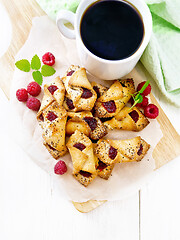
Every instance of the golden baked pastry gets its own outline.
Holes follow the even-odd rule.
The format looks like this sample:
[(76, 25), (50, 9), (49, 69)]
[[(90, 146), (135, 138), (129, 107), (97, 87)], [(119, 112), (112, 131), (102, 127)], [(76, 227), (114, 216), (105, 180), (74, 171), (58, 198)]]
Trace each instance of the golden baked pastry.
[(121, 140), (104, 139), (100, 139), (95, 146), (94, 149), (95, 154), (98, 159), (97, 168), (97, 175), (105, 179), (108, 179), (114, 167), (114, 164), (118, 162), (120, 163), (124, 162), (141, 161), (144, 156), (147, 152), (150, 146), (149, 144), (144, 141), (140, 136), (131, 139)]
[(105, 163), (100, 160), (98, 160), (98, 163), (96, 168), (97, 172), (97, 175), (102, 178), (106, 180), (108, 180), (109, 176), (110, 177), (115, 164), (111, 164), (109, 165)]
[(70, 137), (68, 142), (67, 145), (68, 148), (72, 159), (73, 165), (73, 175), (80, 183), (86, 187), (87, 186), (88, 186), (97, 175), (96, 170), (96, 159), (94, 155), (93, 149), (93, 145), (90, 139), (84, 134), (77, 130), (76, 130), (74, 134)]
[(65, 143), (65, 127), (67, 119), (67, 113), (63, 106), (62, 106), (64, 101), (65, 89), (64, 85), (59, 77), (57, 77), (49, 84), (44, 85), (44, 95), (42, 100), (41, 107), (37, 114), (37, 119), (39, 123), (43, 130), (43, 134), (42, 135), (44, 140), (44, 144), (51, 155), (56, 159), (64, 155), (67, 151), (67, 149)]
[(99, 160), (100, 160), (104, 163), (108, 165), (115, 164), (113, 163), (117, 162), (118, 158), (118, 153), (117, 149), (113, 147), (110, 143), (111, 140), (107, 139), (100, 139), (95, 146), (95, 150), (94, 148), (95, 154)]
[(66, 110), (62, 107), (55, 101), (54, 102), (44, 109), (43, 114), (42, 112), (41, 117), (43, 116), (43, 119), (41, 118), (41, 126), (43, 130), (43, 134), (42, 135), (44, 140), (44, 144), (47, 148), (51, 155), (56, 159), (64, 155), (67, 151), (67, 149), (65, 143), (65, 127), (67, 118), (67, 114)]
[(102, 85), (95, 82), (91, 82), (91, 84), (97, 95), (97, 98), (101, 97), (106, 91), (107, 93), (108, 88)]
[(137, 153), (138, 155), (136, 161), (141, 161), (147, 152), (149, 150), (150, 146), (146, 141), (141, 138), (140, 145), (140, 147)]
[(118, 153), (118, 158), (117, 162), (127, 162), (138, 161), (142, 160), (142, 159), (148, 150), (150, 146), (148, 143), (139, 136), (131, 139), (119, 140), (113, 140), (109, 139), (107, 140), (110, 145), (116, 149), (117, 149)]
[(96, 167), (98, 176), (99, 176), (107, 180), (111, 174), (112, 171), (114, 167), (114, 165), (118, 160), (118, 151), (113, 146), (109, 144), (108, 140), (102, 139), (100, 139), (94, 146), (94, 152), (98, 160), (97, 162), (97, 166)]
[(77, 66), (72, 65), (67, 71), (65, 75), (62, 79), (64, 83), (66, 91), (66, 94), (64, 104), (66, 110), (75, 112), (78, 111), (86, 110), (87, 111), (91, 111), (94, 106), (95, 100), (96, 102), (97, 95), (86, 76), (86, 72), (85, 68), (84, 68)]
[(56, 78), (52, 80), (49, 84), (45, 84), (44, 87), (44, 95), (42, 100), (40, 109), (37, 114), (37, 119), (40, 120), (39, 118), (45, 108), (49, 106), (53, 101), (55, 101), (61, 106), (63, 105), (65, 93), (65, 88), (63, 83), (60, 77), (56, 77)]
[(68, 135), (72, 135), (75, 131), (76, 130), (80, 130), (78, 131), (82, 132), (93, 140), (97, 140), (101, 138), (107, 134), (107, 132), (106, 128), (99, 118), (95, 117), (93, 117), (92, 113), (87, 111), (83, 111), (85, 112), (76, 112), (78, 113), (73, 112), (69, 112), (67, 116), (71, 118), (67, 121), (66, 128), (66, 134)]
[(149, 123), (149, 121), (137, 107), (133, 107), (130, 111), (130, 107), (125, 106), (117, 115), (110, 120), (105, 122), (104, 123), (104, 124), (107, 128), (111, 130), (114, 129), (119, 129), (132, 131), (136, 131), (136, 132), (140, 131), (146, 127)]
[(101, 118), (107, 118), (112, 117), (118, 114), (118, 113), (125, 105), (129, 100), (131, 97), (131, 93), (132, 95), (135, 91), (133, 79), (126, 79), (122, 80), (116, 80), (106, 92), (101, 96), (96, 101), (94, 109), (95, 109), (95, 116)]
[[(37, 115), (37, 119), (43, 130), (43, 134), (44, 144), (52, 156), (56, 159), (65, 154), (68, 148), (72, 159), (73, 167), (73, 176), (85, 187), (89, 185), (97, 175), (104, 179), (108, 179), (116, 163), (130, 162), (135, 161), (141, 161), (144, 156), (147, 152), (150, 146), (147, 142), (140, 137), (122, 140), (102, 139), (107, 133), (107, 129), (122, 129), (126, 130), (139, 131), (149, 124), (147, 118), (142, 114), (140, 110), (135, 107), (131, 109), (125, 106), (135, 91), (133, 79), (117, 80), (108, 88), (94, 82), (90, 83), (87, 78), (85, 68), (72, 65), (67, 71), (62, 80), (58, 77), (48, 84), (44, 85), (44, 95), (40, 109)], [(112, 119), (104, 123), (98, 118), (104, 118), (103, 121), (112, 116)], [(65, 139), (66, 135), (70, 136), (66, 146)], [(94, 140), (100, 140), (95, 144), (91, 143)], [(94, 110), (95, 116), (89, 111)], [(67, 116), (70, 119), (67, 121)]]

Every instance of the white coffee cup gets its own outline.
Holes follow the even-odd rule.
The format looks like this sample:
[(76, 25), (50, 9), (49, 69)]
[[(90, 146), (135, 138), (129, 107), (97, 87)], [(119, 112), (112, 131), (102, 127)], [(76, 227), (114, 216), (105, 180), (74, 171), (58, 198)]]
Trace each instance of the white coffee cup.
[[(76, 39), (76, 43), (79, 56), (82, 64), (90, 73), (99, 78), (107, 80), (111, 80), (120, 78), (124, 76), (130, 72), (135, 66), (140, 58), (146, 47), (150, 39), (151, 34), (152, 30), (152, 19), (151, 14), (144, 0), (128, 0), (128, 2), (132, 4), (139, 12), (141, 14), (144, 26), (144, 36), (142, 42), (140, 46), (135, 53), (128, 57), (124, 59), (120, 60), (109, 60), (103, 59), (95, 55), (88, 50), (84, 44), (81, 38), (80, 31), (80, 25), (83, 14), (89, 6), (98, 0), (82, 0), (79, 5), (75, 14), (73, 12), (65, 10), (58, 11), (56, 23), (59, 29), (62, 34), (67, 38)], [(74, 26), (74, 30), (70, 29), (63, 24), (66, 22), (70, 22)]]

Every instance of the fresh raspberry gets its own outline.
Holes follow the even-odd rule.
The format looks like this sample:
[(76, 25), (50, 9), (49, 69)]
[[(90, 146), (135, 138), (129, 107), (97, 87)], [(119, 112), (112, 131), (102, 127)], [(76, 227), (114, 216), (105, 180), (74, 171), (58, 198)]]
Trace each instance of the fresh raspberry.
[(27, 91), (30, 95), (34, 96), (38, 96), (40, 94), (41, 90), (41, 89), (40, 85), (36, 82), (33, 82), (29, 83), (27, 87)]
[(143, 101), (141, 103), (137, 103), (136, 106), (142, 108), (146, 107), (148, 104), (148, 98), (144, 96), (143, 97)]
[[(151, 85), (149, 84), (143, 92), (142, 95), (147, 96), (149, 93), (150, 95), (151, 89)], [(137, 91), (140, 91), (143, 86), (144, 85), (146, 81), (142, 81), (144, 82), (139, 83), (137, 87)]]
[(155, 119), (159, 114), (159, 110), (157, 106), (153, 104), (150, 104), (146, 106), (144, 110), (144, 115), (149, 118), (151, 119)]
[(26, 102), (28, 98), (28, 93), (26, 89), (22, 88), (20, 90), (19, 88), (16, 92), (16, 96), (18, 100), (22, 102)]
[(63, 174), (67, 172), (67, 167), (64, 161), (61, 160), (57, 162), (54, 167), (54, 173), (57, 174), (63, 175)]
[(42, 57), (42, 62), (46, 65), (53, 66), (55, 63), (55, 58), (53, 54), (49, 52), (45, 53)]
[(26, 106), (30, 109), (36, 111), (38, 111), (41, 105), (40, 101), (36, 98), (32, 97), (30, 97), (27, 101)]

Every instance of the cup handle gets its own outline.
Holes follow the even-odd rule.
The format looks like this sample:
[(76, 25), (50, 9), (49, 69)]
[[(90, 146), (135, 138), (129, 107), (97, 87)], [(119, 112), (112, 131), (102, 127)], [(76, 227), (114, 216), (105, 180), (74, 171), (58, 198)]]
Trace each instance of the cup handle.
[(66, 10), (60, 10), (57, 15), (56, 22), (57, 25), (60, 32), (66, 37), (71, 39), (75, 39), (76, 38), (75, 35), (75, 30), (73, 30), (65, 26), (65, 21), (70, 22), (73, 26), (74, 28), (75, 14), (73, 12)]

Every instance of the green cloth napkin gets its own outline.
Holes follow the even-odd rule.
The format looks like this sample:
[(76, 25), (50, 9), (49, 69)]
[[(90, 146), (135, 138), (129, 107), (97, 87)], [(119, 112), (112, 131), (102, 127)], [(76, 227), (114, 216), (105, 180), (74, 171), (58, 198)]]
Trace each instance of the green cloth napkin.
[[(153, 78), (156, 82), (159, 88), (168, 101), (175, 104), (176, 106), (180, 107), (180, 0), (145, 0), (151, 12), (153, 21), (153, 31), (151, 39), (141, 58), (142, 63)], [(75, 12), (79, 4), (80, 0), (36, 0), (39, 4), (50, 17), (55, 20), (57, 12), (61, 9), (67, 9)]]
[(71, 11), (75, 13), (78, 6), (81, 0), (36, 0), (37, 2), (40, 6), (47, 14), (50, 17), (54, 20), (56, 20), (56, 16), (58, 11), (62, 9), (66, 9)]
[(180, 0), (146, 0), (146, 4), (147, 3), (152, 15), (153, 23), (153, 31), (151, 39), (141, 58), (141, 61), (147, 70), (151, 75), (156, 82), (160, 89), (162, 93), (166, 96), (167, 100), (171, 102), (180, 107)]

